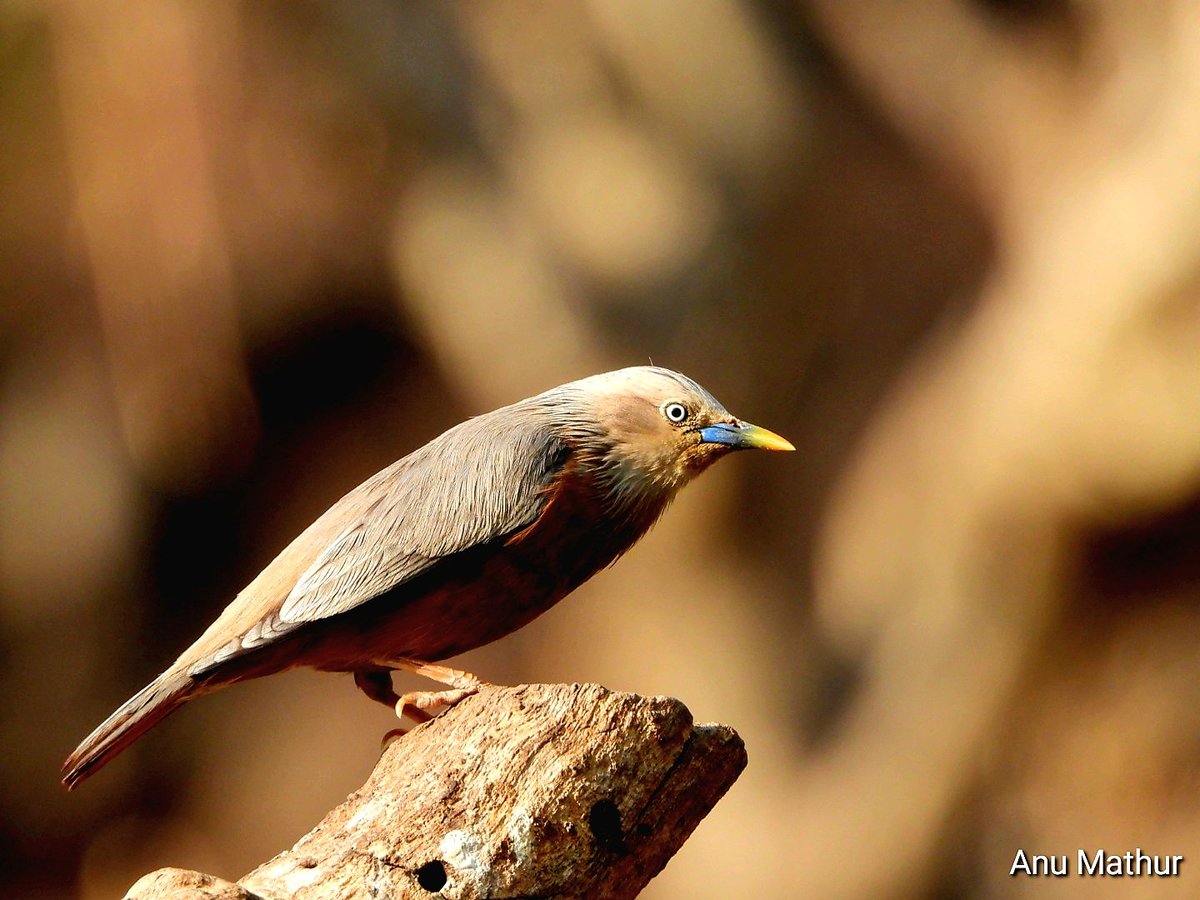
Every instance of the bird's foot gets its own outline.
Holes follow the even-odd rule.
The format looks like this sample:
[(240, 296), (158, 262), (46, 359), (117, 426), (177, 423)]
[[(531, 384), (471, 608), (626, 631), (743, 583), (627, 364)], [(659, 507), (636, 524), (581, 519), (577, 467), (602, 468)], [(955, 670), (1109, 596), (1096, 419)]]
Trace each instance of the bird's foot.
[[(418, 725), (431, 720), (478, 690), (478, 685), (467, 688), (427, 692), (411, 692), (406, 694), (395, 703), (397, 718), (406, 718)], [(409, 731), (410, 727), (402, 726), (386, 732), (381, 740), (381, 749), (386, 750), (391, 744)]]
[(442, 691), (411, 692), (404, 695), (396, 704), (397, 717), (405, 717), (418, 724), (424, 723), (441, 714), (467, 697), (477, 692), (479, 685), (477, 683), (467, 687)]
[[(398, 717), (419, 724), (429, 721), (472, 694), (476, 693), (483, 682), (473, 674), (447, 667), (405, 658), (390, 658), (373, 661), (374, 670), (369, 670), (360, 676), (356, 672), (356, 682), (372, 699), (392, 701)], [(411, 692), (399, 697), (390, 692), (390, 673), (385, 679), (374, 672), (399, 669), (413, 672), (446, 685), (448, 690)], [(384, 749), (410, 729), (402, 726), (385, 734), (381, 742)]]

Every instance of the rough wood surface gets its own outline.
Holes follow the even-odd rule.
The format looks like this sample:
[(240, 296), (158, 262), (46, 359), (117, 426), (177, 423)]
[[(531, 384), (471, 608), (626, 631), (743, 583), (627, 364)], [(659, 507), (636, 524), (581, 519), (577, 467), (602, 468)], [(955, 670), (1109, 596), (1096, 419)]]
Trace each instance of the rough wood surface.
[(488, 686), (434, 721), (412, 731), (389, 747), (366, 783), (294, 846), (235, 883), (180, 869), (161, 869), (140, 879), (126, 896), (138, 900), (203, 897), (218, 900), (360, 898), (633, 897), (658, 873), (743, 770), (747, 759), (742, 741), (728, 725), (693, 725), (689, 710), (678, 700), (613, 692), (596, 685), (527, 685), (511, 688)]

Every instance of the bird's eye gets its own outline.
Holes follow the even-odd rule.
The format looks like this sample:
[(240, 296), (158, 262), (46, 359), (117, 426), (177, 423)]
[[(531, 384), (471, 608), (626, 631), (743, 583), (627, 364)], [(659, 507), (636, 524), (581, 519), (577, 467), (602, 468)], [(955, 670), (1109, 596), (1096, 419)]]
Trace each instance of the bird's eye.
[(676, 402), (669, 402), (662, 407), (663, 414), (670, 423), (677, 424), (681, 423), (688, 417), (688, 410), (682, 403)]

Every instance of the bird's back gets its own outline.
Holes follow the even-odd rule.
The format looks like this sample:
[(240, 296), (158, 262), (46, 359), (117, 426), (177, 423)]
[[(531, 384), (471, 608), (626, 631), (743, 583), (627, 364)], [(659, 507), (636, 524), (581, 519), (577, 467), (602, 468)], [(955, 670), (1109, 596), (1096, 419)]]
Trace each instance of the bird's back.
[[(536, 521), (549, 501), (549, 490), (568, 455), (543, 415), (525, 402), (467, 420), (378, 473), (344, 496), (286, 547), (244, 590), (174, 665), (199, 676), (236, 657), (257, 652), (317, 622), (328, 623), (388, 595), (395, 602), (409, 602), (429, 591), (462, 561), (471, 559)], [(300, 658), (293, 665), (316, 664)]]

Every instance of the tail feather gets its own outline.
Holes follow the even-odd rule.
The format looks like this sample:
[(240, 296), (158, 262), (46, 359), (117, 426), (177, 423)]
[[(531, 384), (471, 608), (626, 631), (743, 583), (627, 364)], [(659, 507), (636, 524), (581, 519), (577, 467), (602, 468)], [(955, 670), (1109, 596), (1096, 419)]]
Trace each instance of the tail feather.
[(148, 730), (194, 696), (196, 683), (185, 674), (168, 670), (138, 692), (114, 712), (87, 737), (65, 761), (62, 768), (62, 782), (70, 791), (96, 772)]

